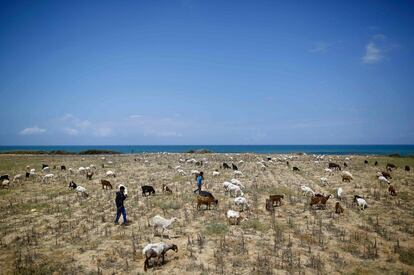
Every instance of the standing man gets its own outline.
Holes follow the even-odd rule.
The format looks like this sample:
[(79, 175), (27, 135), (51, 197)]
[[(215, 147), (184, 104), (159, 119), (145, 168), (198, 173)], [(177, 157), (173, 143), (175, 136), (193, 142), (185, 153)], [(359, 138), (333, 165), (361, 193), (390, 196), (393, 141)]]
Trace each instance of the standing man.
[(122, 225), (127, 225), (126, 211), (124, 205), (124, 201), (127, 197), (127, 195), (125, 193), (125, 188), (122, 184), (120, 187), (120, 191), (117, 192), (115, 201), (117, 209), (116, 216), (115, 225), (119, 224), (119, 222), (118, 222), (121, 215), (121, 213), (123, 217), (123, 221)]
[(201, 171), (196, 178), (197, 183), (197, 187), (199, 187), (193, 192), (196, 193), (196, 192), (200, 193), (201, 191), (204, 178), (203, 176), (203, 172)]

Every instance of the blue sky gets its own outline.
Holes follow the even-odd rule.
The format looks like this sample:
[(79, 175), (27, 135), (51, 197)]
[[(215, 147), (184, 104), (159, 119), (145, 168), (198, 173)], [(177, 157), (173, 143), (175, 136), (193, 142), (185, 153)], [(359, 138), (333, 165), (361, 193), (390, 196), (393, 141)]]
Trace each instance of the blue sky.
[(413, 87), (414, 65), (414, 1), (247, 1), (155, 0), (148, 1), (0, 1), (0, 124), (0, 145), (181, 144), (414, 144), (414, 96)]

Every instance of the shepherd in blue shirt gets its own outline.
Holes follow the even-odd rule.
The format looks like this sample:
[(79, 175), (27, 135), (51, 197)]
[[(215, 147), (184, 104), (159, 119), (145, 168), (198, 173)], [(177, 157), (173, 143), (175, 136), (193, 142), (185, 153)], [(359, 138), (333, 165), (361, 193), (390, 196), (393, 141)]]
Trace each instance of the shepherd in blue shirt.
[(124, 205), (124, 201), (127, 197), (127, 195), (125, 193), (125, 187), (121, 185), (120, 187), (120, 191), (117, 192), (115, 201), (117, 209), (116, 216), (115, 225), (119, 224), (118, 222), (121, 215), (122, 213), (123, 219), (123, 225), (127, 225), (126, 211)]
[(196, 176), (197, 186), (198, 187), (195, 191), (194, 189), (194, 193), (198, 193), (197, 192), (199, 193), (201, 191), (204, 178), (203, 176), (203, 172), (201, 172)]

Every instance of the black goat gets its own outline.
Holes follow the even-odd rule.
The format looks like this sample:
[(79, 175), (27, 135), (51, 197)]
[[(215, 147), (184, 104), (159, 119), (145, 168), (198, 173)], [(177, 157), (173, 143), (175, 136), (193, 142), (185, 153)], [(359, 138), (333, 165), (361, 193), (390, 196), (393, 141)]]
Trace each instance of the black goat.
[(340, 165), (339, 165), (335, 163), (330, 162), (328, 165), (328, 168), (333, 169), (341, 170), (341, 169)]
[(77, 188), (77, 184), (74, 182), (72, 181), (70, 182), (68, 187), (71, 189), (76, 189)]
[(155, 195), (155, 191), (153, 187), (148, 185), (143, 185), (145, 186), (141, 186), (142, 191), (142, 195), (145, 196), (146, 196), (146, 193), (148, 193), (148, 195), (152, 195), (151, 194)]
[(228, 164), (224, 162), (222, 166), (224, 170), (225, 169), (231, 169), (231, 168)]

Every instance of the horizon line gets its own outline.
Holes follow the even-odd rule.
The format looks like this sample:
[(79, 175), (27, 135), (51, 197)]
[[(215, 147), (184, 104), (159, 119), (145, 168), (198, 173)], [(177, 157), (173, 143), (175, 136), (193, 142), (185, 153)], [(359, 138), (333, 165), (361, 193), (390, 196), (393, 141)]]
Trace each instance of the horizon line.
[(371, 143), (373, 144), (115, 144), (95, 145), (91, 144), (83, 145), (73, 145), (75, 144), (69, 145), (56, 144), (42, 145), (0, 145), (0, 146), (5, 147), (21, 147), (26, 146), (24, 147), (35, 146), (59, 146), (64, 147), (77, 146), (81, 146), (85, 147), (90, 146), (414, 146), (414, 144), (377, 144)]

